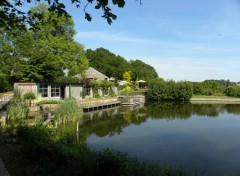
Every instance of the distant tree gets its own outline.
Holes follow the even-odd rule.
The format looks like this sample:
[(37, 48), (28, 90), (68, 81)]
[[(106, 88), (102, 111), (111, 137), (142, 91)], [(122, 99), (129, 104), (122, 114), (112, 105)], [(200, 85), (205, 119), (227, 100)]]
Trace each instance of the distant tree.
[(147, 64), (140, 60), (131, 60), (130, 63), (132, 70), (133, 75), (132, 73), (133, 80), (137, 80), (138, 78), (138, 80), (142, 79), (148, 81), (152, 79), (158, 78), (158, 75), (155, 69), (151, 66)]
[(88, 58), (90, 66), (91, 66), (99, 71), (109, 77), (114, 77), (114, 78), (119, 80), (123, 79), (123, 76), (124, 72), (131, 70), (131, 67), (129, 63), (123, 57), (119, 56), (117, 56), (109, 51), (109, 50), (102, 48), (98, 48), (95, 50), (88, 49), (86, 52), (86, 57)]
[(227, 87), (226, 91), (225, 92), (227, 96), (240, 97), (240, 86), (238, 85), (235, 85)]
[(148, 81), (152, 79), (158, 78), (158, 75), (155, 69), (151, 66), (147, 64), (140, 60), (132, 60), (129, 62), (124, 58), (120, 56), (118, 56), (106, 49), (102, 48), (98, 48), (95, 50), (88, 49), (86, 52), (86, 57), (88, 58), (89, 62), (90, 65), (109, 77), (113, 77), (117, 79), (118, 80), (122, 80), (123, 78), (123, 74), (127, 71), (131, 71), (132, 80), (138, 80), (142, 79)]
[(176, 82), (171, 80), (169, 81), (164, 81), (163, 79), (159, 79), (159, 78), (149, 82), (148, 90), (146, 94), (148, 99), (150, 100), (157, 101), (188, 101), (191, 99), (192, 95), (192, 84), (188, 82), (184, 81), (185, 82)]
[(217, 95), (224, 94), (225, 88), (227, 88), (223, 86), (219, 81), (213, 80), (205, 80), (205, 81), (198, 83), (195, 84), (193, 89), (194, 93), (194, 94), (201, 95)]

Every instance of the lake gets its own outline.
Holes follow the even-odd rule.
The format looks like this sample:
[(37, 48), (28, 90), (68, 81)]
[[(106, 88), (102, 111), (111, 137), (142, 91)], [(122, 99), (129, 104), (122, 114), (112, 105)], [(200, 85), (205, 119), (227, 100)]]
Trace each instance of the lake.
[[(84, 116), (84, 120), (81, 123), (78, 138), (80, 142), (85, 143), (91, 148), (95, 150), (103, 150), (107, 148), (117, 151), (125, 152), (132, 156), (136, 156), (140, 159), (155, 161), (162, 163), (168, 163), (173, 166), (186, 168), (190, 170), (196, 169), (208, 175), (227, 176), (240, 174), (240, 105), (226, 104), (197, 104), (185, 103), (181, 104), (173, 103), (162, 103), (160, 104), (147, 104), (142, 107), (122, 107), (96, 113), (91, 113)], [(71, 127), (63, 127), (59, 128), (60, 131), (67, 132), (76, 131), (74, 130), (76, 123)]]

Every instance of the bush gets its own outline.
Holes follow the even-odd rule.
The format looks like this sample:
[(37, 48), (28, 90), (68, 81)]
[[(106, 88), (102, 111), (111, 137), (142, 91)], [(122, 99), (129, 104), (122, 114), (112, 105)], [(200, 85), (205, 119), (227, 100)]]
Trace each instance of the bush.
[(148, 92), (147, 90), (146, 95), (149, 100), (158, 101), (188, 101), (191, 99), (192, 95), (192, 85), (189, 83), (184, 81), (180, 82), (170, 81), (165, 81), (161, 79), (155, 79), (150, 82), (149, 85)]
[(36, 105), (40, 106), (44, 104), (60, 104), (61, 102), (61, 100), (45, 100), (38, 102), (38, 104)]
[(225, 92), (227, 96), (238, 97), (240, 97), (240, 86), (236, 85), (235, 86), (231, 86), (227, 88)]
[(29, 100), (36, 99), (36, 95), (32, 92), (28, 92), (26, 93), (25, 93), (23, 97), (25, 101), (26, 100)]
[(28, 112), (28, 109), (21, 100), (20, 96), (15, 94), (14, 96), (9, 103), (9, 105), (7, 107), (8, 121), (10, 125), (16, 124), (20, 124), (24, 122), (22, 121), (25, 120), (27, 116)]

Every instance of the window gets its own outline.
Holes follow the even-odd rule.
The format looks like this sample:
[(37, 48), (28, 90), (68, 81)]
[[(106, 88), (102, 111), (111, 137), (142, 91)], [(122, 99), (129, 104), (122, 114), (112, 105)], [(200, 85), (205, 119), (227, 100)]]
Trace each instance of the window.
[(51, 86), (51, 97), (60, 97), (60, 87), (58, 86)]
[(39, 93), (40, 93), (42, 97), (48, 97), (48, 85), (40, 85), (39, 88)]
[(84, 90), (85, 88), (86, 96), (90, 96), (91, 90), (91, 88), (89, 87), (85, 87)]

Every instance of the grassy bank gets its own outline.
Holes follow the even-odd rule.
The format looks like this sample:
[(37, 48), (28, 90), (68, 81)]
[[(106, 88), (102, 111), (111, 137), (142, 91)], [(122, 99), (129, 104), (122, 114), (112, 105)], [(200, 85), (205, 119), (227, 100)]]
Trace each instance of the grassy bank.
[(46, 176), (55, 175), (66, 175), (73, 176), (77, 175), (94, 176), (102, 175), (107, 176), (138, 176), (142, 175), (153, 176), (173, 176), (196, 175), (200, 176), (201, 174), (194, 172), (187, 172), (186, 170), (179, 168), (174, 168), (168, 165), (160, 165), (156, 163), (141, 161), (137, 159), (129, 157), (127, 154), (107, 150), (100, 152), (91, 151), (86, 145), (79, 144), (74, 138), (75, 136), (66, 135), (65, 137), (58, 138), (53, 130), (40, 125), (30, 127), (26, 126), (21, 126), (17, 128), (16, 133), (0, 133), (0, 155), (4, 161), (11, 176), (12, 175), (24, 176), (33, 175), (42, 175)]
[(205, 95), (193, 95), (192, 98), (209, 98), (224, 99), (239, 99), (240, 101), (240, 98), (236, 97), (232, 97), (223, 95), (219, 96), (221, 95), (218, 96), (214, 95), (209, 96)]

